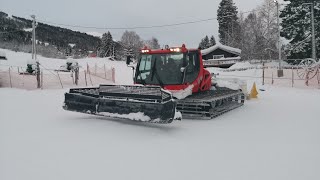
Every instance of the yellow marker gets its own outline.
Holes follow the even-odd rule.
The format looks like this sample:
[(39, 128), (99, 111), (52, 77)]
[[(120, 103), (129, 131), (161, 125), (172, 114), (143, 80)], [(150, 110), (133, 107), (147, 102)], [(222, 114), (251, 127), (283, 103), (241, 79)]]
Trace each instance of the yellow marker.
[(259, 98), (257, 97), (258, 93), (256, 86), (256, 83), (254, 83), (250, 93), (250, 99), (253, 98)]

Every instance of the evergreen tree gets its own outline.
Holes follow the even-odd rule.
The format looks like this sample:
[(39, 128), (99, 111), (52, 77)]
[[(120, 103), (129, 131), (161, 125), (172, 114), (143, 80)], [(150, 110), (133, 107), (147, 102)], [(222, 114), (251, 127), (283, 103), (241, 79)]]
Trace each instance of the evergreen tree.
[(216, 45), (216, 41), (213, 35), (212, 35), (210, 39), (210, 46), (212, 46)]
[(240, 35), (241, 31), (237, 15), (238, 13), (237, 8), (234, 3), (233, 0), (222, 0), (219, 6), (217, 13), (217, 18), (219, 25), (219, 34), (220, 42), (223, 44), (228, 45), (234, 47), (240, 47), (241, 40)]
[(202, 50), (205, 49), (209, 48), (211, 46), (210, 43), (209, 37), (206, 35), (205, 38), (202, 39), (200, 43), (198, 48)]
[(102, 42), (100, 47), (99, 50), (99, 56), (102, 57), (108, 57), (113, 56), (114, 43), (113, 40), (111, 33), (108, 30), (108, 32), (103, 34), (102, 38)]
[[(311, 33), (311, 12), (310, 5), (305, 5), (302, 3), (309, 3), (314, 1), (308, 0), (284, 0), (290, 2), (282, 11), (280, 15), (282, 19), (282, 23), (281, 24), (282, 28), (281, 32), (281, 36), (291, 41), (287, 47), (287, 57), (290, 59), (299, 59), (308, 58), (312, 57), (312, 47), (311, 40), (312, 42)], [(317, 57), (320, 57), (320, 1), (315, 1), (314, 15), (315, 19), (315, 33), (316, 41)]]

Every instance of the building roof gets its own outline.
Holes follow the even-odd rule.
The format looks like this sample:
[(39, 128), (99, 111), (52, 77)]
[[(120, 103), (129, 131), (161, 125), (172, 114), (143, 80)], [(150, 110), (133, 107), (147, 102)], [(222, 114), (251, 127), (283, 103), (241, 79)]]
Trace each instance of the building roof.
[(219, 49), (229, 52), (233, 54), (240, 55), (241, 53), (241, 49), (235, 48), (220, 44), (216, 44), (216, 45), (203, 50), (201, 50), (202, 55), (206, 55), (217, 49)]

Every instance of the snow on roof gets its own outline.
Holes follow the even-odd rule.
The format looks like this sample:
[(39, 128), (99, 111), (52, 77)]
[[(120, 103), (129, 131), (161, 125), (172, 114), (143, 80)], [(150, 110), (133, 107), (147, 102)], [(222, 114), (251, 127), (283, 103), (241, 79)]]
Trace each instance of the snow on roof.
[(213, 51), (217, 49), (221, 49), (225, 51), (227, 51), (231, 53), (240, 55), (241, 54), (241, 50), (237, 48), (230, 47), (225, 45), (220, 44), (216, 44), (216, 45), (203, 50), (201, 50), (202, 55), (206, 55)]
[(68, 44), (72, 49), (76, 44), (71, 43)]
[(24, 28), (23, 30), (27, 32), (32, 32), (34, 30), (31, 28)]

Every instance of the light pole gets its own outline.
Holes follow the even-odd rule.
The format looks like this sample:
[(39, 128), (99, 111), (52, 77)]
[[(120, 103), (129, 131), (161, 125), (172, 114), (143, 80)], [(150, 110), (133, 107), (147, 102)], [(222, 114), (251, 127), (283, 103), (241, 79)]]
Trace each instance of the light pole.
[(316, 57), (317, 59), (316, 54), (316, 46), (315, 31), (314, 15), (314, 1), (311, 3), (303, 3), (303, 5), (310, 5), (311, 7), (311, 18), (312, 34), (312, 58), (315, 60), (317, 60)]
[(35, 15), (31, 15), (32, 20), (33, 18), (32, 27), (33, 28), (32, 35), (32, 60), (33, 58), (36, 62), (36, 74), (37, 84), (37, 88), (40, 88), (41, 87), (40, 82), (40, 72), (39, 61), (37, 60), (36, 51), (36, 24)]
[(279, 68), (277, 72), (278, 77), (283, 77), (283, 71), (281, 65), (281, 42), (280, 27), (280, 16), (279, 9), (280, 11), (279, 5), (280, 5), (278, 1), (279, 0), (274, 0), (274, 3), (276, 3), (277, 11), (277, 18), (278, 34), (278, 45), (279, 61)]

